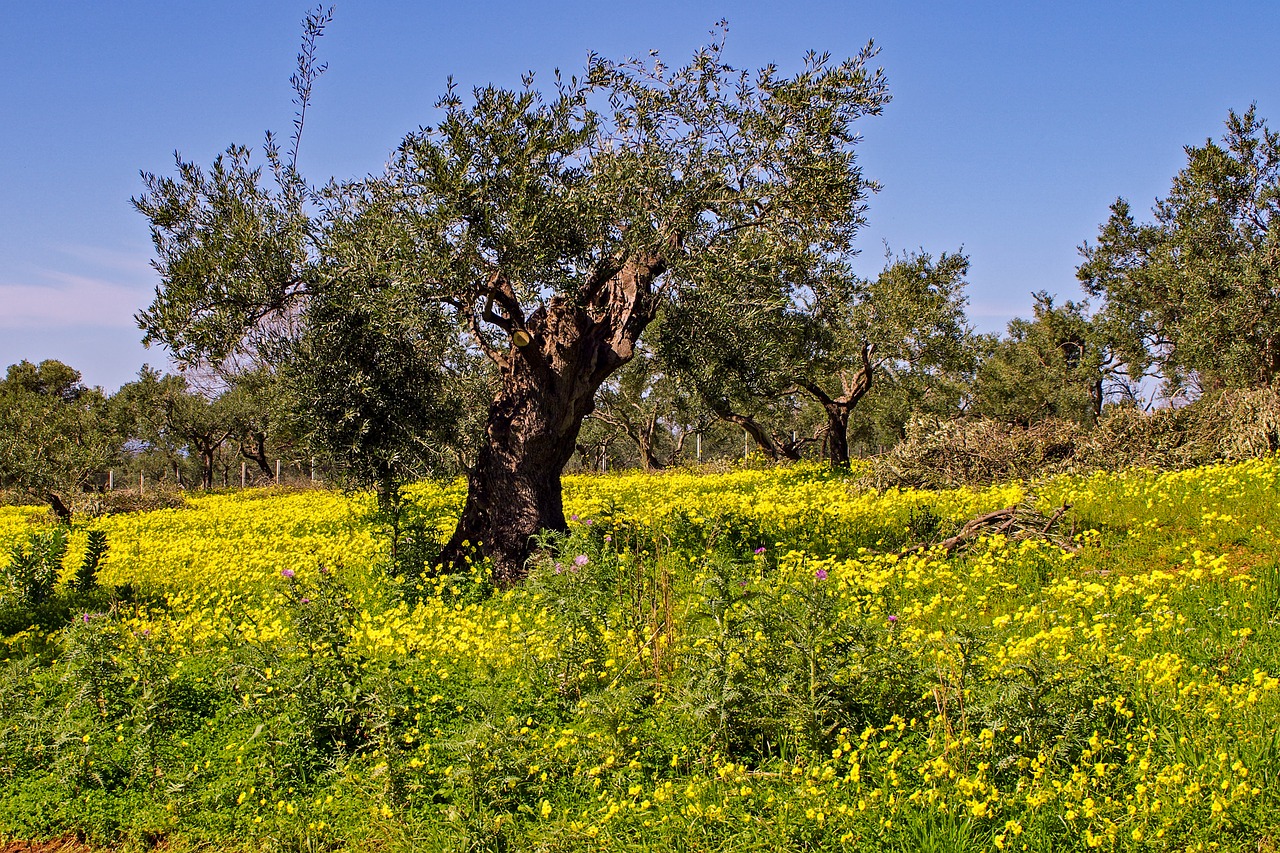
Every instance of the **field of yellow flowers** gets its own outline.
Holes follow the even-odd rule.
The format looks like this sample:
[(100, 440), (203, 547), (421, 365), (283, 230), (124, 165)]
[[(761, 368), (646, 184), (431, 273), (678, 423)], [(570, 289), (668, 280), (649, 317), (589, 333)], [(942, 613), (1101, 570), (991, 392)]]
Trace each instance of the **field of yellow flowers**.
[[(1280, 850), (1280, 460), (1271, 459), (1171, 473), (1136, 471), (947, 492), (865, 491), (850, 477), (815, 468), (567, 477), (568, 535), (545, 537), (527, 583), (495, 591), (483, 570), (435, 577), (427, 559), (460, 510), (462, 486), (415, 485), (394, 525), (366, 494), (267, 490), (193, 496), (180, 508), (82, 521), (56, 550), (43, 510), (0, 506), (0, 658), (0, 840), (78, 836), (114, 848), (273, 850), (1170, 850)], [(1045, 523), (967, 539), (951, 552), (942, 543), (969, 518), (1014, 504)], [(43, 553), (59, 567), (56, 582), (32, 582)]]

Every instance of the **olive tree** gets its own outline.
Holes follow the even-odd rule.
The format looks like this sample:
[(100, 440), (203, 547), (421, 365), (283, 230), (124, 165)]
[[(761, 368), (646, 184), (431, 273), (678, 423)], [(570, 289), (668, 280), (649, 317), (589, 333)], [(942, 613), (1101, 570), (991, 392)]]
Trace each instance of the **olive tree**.
[(1101, 320), (1116, 340), (1120, 357), (1139, 376), (1151, 366), (1162, 373), (1171, 392), (1192, 383), (1215, 387), (1249, 387), (1270, 384), (1280, 373), (1280, 139), (1251, 108), (1243, 114), (1230, 112), (1223, 141), (1185, 147), (1187, 165), (1174, 178), (1168, 196), (1155, 202), (1153, 222), (1139, 223), (1125, 199), (1116, 200), (1095, 244), (1084, 244), (1078, 275), (1090, 295), (1105, 299)]
[(992, 342), (977, 371), (970, 408), (972, 413), (1025, 426), (1046, 418), (1063, 418), (1089, 426), (1097, 422), (1107, 401), (1135, 401), (1138, 387), (1128, 376), (1103, 323), (1089, 313), (1088, 302), (1066, 301), (1057, 305), (1052, 295), (1042, 291), (1033, 294), (1033, 318), (1013, 318), (1004, 338)]
[(738, 295), (728, 309), (715, 299), (693, 299), (686, 310), (664, 325), (657, 346), (669, 365), (704, 397), (711, 409), (724, 419), (742, 425), (770, 455), (798, 458), (801, 430), (791, 440), (764, 425), (773, 418), (754, 414), (762, 411), (792, 419), (807, 405), (820, 407), (826, 458), (837, 467), (850, 463), (849, 428), (851, 414), (878, 382), (901, 394), (909, 384), (926, 384), (933, 393), (959, 398), (964, 379), (972, 370), (976, 352), (964, 308), (968, 259), (961, 253), (943, 253), (937, 258), (920, 251), (895, 258), (872, 280), (855, 277), (844, 263), (833, 262), (801, 268), (787, 300), (776, 300), (767, 277), (741, 277), (732, 284)]
[[(420, 330), (409, 345), (418, 364), (403, 380), (445, 392), (469, 378), (491, 390), (468, 473), (468, 493), (459, 523), (441, 559), (456, 563), (483, 551), (503, 583), (522, 577), (534, 532), (565, 527), (560, 478), (601, 384), (634, 357), (640, 337), (659, 314), (678, 315), (689, 298), (729, 306), (740, 277), (768, 283), (763, 296), (775, 304), (793, 299), (797, 283), (848, 254), (863, 217), (869, 186), (855, 160), (855, 120), (880, 111), (889, 96), (871, 46), (844, 62), (811, 53), (790, 77), (770, 66), (753, 73), (728, 66), (718, 37), (682, 67), (670, 69), (657, 58), (613, 62), (592, 55), (582, 77), (556, 78), (548, 92), (537, 89), (531, 74), (515, 89), (483, 85), (465, 97), (451, 86), (440, 101), (438, 121), (404, 137), (384, 173), (311, 191), (270, 145), (267, 176), (250, 164), (247, 150), (235, 147), (208, 170), (180, 161), (177, 177), (146, 176), (146, 190), (134, 203), (151, 221), (161, 282), (153, 305), (138, 317), (150, 340), (164, 343), (182, 360), (234, 358), (237, 352), (284, 353), (304, 347), (316, 327), (342, 328), (345, 312), (364, 313), (359, 332), (375, 342), (389, 323)], [(457, 440), (456, 405), (441, 403), (416, 440), (442, 444)], [(340, 369), (349, 352), (333, 346), (327, 357)], [(471, 358), (483, 358), (489, 370), (477, 372)]]
[(107, 401), (100, 389), (83, 386), (79, 372), (57, 360), (44, 360), (37, 365), (25, 360), (8, 367), (5, 379), (0, 382), (0, 488), (14, 489), (49, 504), (62, 523), (70, 523), (74, 496), (92, 486), (118, 456), (120, 440), (108, 412)]
[(696, 398), (683, 392), (676, 380), (658, 360), (652, 348), (645, 346), (640, 348), (631, 362), (607, 380), (597, 395), (596, 406), (590, 420), (600, 425), (602, 433), (609, 431), (622, 435), (635, 448), (637, 464), (649, 472), (680, 463), (690, 437), (700, 435), (709, 425), (714, 416)]

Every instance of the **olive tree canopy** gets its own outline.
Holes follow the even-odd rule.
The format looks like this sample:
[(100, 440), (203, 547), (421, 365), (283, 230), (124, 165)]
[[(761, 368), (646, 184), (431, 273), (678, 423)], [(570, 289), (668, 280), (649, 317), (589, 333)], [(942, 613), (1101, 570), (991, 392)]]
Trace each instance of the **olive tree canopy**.
[(973, 371), (974, 338), (965, 315), (968, 259), (963, 253), (943, 253), (936, 258), (922, 251), (893, 258), (875, 279), (860, 279), (841, 262), (799, 267), (787, 301), (779, 300), (774, 278), (741, 276), (725, 286), (736, 288), (737, 298), (727, 305), (720, 293), (695, 293), (661, 329), (656, 346), (667, 364), (720, 418), (741, 425), (770, 455), (799, 458), (798, 444), (773, 437), (763, 422), (761, 400), (771, 401), (778, 407), (795, 406), (798, 398), (811, 400), (823, 410), (823, 440), (828, 460), (838, 467), (850, 463), (849, 428), (851, 414), (876, 384), (889, 383), (901, 394), (905, 378), (924, 384), (936, 393), (959, 398), (958, 384)]

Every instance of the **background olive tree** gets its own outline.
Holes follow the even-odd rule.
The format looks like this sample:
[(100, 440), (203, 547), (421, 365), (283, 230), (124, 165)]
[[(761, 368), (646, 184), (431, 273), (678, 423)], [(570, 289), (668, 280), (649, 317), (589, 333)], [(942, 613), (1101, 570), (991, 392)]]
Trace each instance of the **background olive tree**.
[(1229, 112), (1223, 141), (1185, 147), (1187, 165), (1174, 177), (1169, 195), (1155, 203), (1153, 222), (1138, 223), (1125, 199), (1116, 200), (1095, 244), (1084, 244), (1078, 275), (1090, 295), (1104, 299), (1103, 318), (1114, 334), (1121, 358), (1139, 376), (1151, 366), (1161, 372), (1172, 394), (1186, 389), (1255, 387), (1271, 383), (1280, 371), (1280, 197), (1280, 139), (1251, 108), (1243, 113)]
[(92, 486), (118, 456), (121, 439), (108, 412), (106, 398), (100, 389), (83, 386), (80, 373), (62, 362), (50, 359), (34, 364), (25, 360), (9, 367), (4, 380), (0, 382), (0, 488), (13, 490), (49, 504), (61, 521), (71, 522), (74, 497)]
[(663, 359), (722, 419), (741, 425), (773, 457), (799, 458), (802, 445), (820, 440), (828, 461), (840, 467), (850, 462), (849, 430), (852, 413), (877, 384), (914, 405), (956, 406), (976, 361), (975, 339), (965, 314), (968, 259), (960, 253), (944, 253), (936, 259), (924, 252), (896, 257), (872, 280), (855, 277), (845, 264), (830, 262), (798, 269), (787, 301), (774, 299), (769, 279), (741, 277), (732, 283), (736, 299), (693, 298), (663, 325), (656, 345)]
[(976, 373), (969, 411), (974, 414), (1025, 426), (1046, 418), (1064, 418), (1090, 427), (1098, 421), (1106, 402), (1134, 402), (1139, 391), (1119, 356), (1105, 320), (1090, 314), (1088, 303), (1068, 301), (1059, 304), (1045, 291), (1034, 293), (1033, 317), (1010, 320), (1005, 337), (991, 342)]

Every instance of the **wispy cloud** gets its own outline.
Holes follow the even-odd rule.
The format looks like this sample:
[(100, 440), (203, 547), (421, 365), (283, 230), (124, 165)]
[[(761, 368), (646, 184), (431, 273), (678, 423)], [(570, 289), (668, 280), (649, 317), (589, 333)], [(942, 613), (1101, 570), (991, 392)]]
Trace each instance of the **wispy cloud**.
[(133, 243), (107, 246), (70, 241), (47, 244), (42, 251), (44, 263), (0, 271), (0, 329), (47, 334), (52, 338), (86, 328), (135, 330), (134, 313), (151, 302), (155, 274), (149, 263), (150, 254), (146, 246)]
[(142, 283), (128, 284), (108, 279), (44, 269), (39, 275), (40, 283), (0, 283), (0, 328), (31, 330), (37, 328), (51, 331), (82, 327), (135, 328), (134, 314), (150, 301), (149, 287)]

